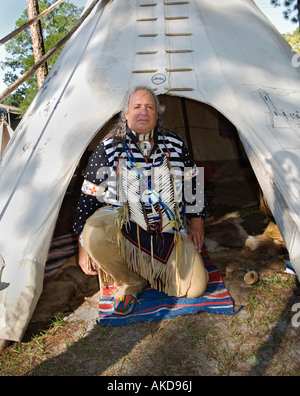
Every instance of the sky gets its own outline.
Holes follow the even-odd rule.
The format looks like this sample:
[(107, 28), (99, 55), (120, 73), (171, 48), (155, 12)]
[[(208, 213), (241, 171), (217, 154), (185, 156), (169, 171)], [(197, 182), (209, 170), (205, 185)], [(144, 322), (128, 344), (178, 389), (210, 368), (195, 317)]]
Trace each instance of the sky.
[[(14, 30), (16, 21), (27, 7), (26, 0), (0, 0), (0, 7), (1, 11), (0, 16), (0, 39), (3, 38)], [(297, 27), (297, 25), (285, 20), (283, 14), (284, 7), (272, 7), (270, 0), (254, 0), (255, 3), (277, 28), (280, 33), (292, 33)], [(84, 7), (87, 0), (68, 0), (78, 7)], [(3, 82), (3, 77), (4, 73), (0, 68), (0, 92), (3, 92), (6, 86)], [(4, 45), (0, 46), (0, 61), (5, 60), (6, 55)]]
[[(0, 39), (3, 38), (14, 30), (15, 30), (15, 23), (20, 16), (27, 7), (26, 0), (0, 0), (0, 10), (1, 8), (0, 17)], [(0, 71), (0, 92), (3, 92), (7, 87), (3, 82), (4, 72), (1, 68)], [(73, 4), (78, 7), (84, 7), (86, 3), (86, 0), (68, 0)], [(0, 48), (0, 61), (4, 61), (6, 56), (5, 45), (1, 45)]]

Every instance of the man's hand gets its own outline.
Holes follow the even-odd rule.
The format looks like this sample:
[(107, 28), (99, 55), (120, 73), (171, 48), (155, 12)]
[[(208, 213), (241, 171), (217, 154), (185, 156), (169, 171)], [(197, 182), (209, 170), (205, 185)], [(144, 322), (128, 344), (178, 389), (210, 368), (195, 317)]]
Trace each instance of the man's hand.
[(188, 240), (189, 242), (193, 242), (194, 244), (195, 249), (200, 253), (202, 249), (204, 241), (204, 220), (200, 218), (191, 218), (190, 221), (188, 231)]
[(91, 266), (89, 269), (89, 267), (86, 255), (84, 249), (81, 244), (82, 243), (78, 242), (79, 250), (79, 265), (83, 272), (87, 275), (98, 275), (98, 273), (95, 267)]

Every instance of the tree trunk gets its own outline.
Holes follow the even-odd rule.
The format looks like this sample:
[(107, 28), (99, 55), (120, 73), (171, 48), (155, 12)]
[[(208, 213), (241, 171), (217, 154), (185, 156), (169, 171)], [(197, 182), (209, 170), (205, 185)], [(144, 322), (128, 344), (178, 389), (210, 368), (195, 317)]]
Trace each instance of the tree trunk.
[[(39, 20), (30, 26), (32, 41), (34, 59), (35, 63), (39, 61), (45, 53), (44, 43), (42, 30), (41, 21)], [(39, 11), (38, 0), (26, 0), (27, 2), (28, 14), (28, 18), (31, 19), (39, 15)], [(38, 86), (40, 88), (44, 81), (48, 71), (47, 63), (46, 62), (36, 71)]]

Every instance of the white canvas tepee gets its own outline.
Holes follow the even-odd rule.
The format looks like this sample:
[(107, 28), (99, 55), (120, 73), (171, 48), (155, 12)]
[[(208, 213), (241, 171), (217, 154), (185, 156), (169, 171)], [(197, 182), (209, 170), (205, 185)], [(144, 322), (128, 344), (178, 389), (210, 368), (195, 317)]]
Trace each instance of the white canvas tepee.
[(300, 71), (291, 48), (251, 0), (102, 0), (67, 45), (18, 127), (1, 159), (0, 176), (0, 339), (21, 340), (42, 290), (45, 263), (54, 228), (64, 195), (78, 162), (86, 148), (96, 134), (119, 110), (128, 88), (138, 85), (148, 85), (160, 95), (167, 95), (171, 107), (173, 98), (182, 98), (209, 105), (223, 115), (236, 127), (255, 173), (288, 248), (292, 264), (300, 276)]

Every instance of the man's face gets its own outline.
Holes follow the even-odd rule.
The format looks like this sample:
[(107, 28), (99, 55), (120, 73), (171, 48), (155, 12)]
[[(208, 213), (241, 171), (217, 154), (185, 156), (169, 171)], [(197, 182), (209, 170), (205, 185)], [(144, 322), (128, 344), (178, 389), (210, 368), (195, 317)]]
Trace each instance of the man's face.
[(143, 90), (139, 90), (134, 93), (129, 101), (128, 106), (128, 113), (125, 115), (127, 122), (128, 127), (135, 132), (139, 134), (144, 134), (148, 133), (154, 129), (156, 125), (158, 117), (155, 100), (149, 92)]

